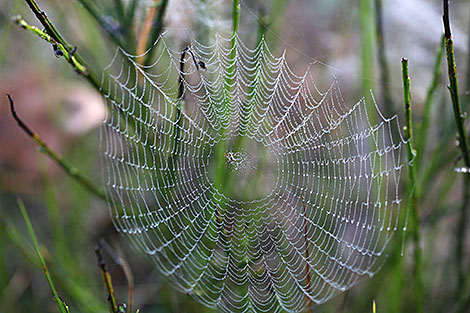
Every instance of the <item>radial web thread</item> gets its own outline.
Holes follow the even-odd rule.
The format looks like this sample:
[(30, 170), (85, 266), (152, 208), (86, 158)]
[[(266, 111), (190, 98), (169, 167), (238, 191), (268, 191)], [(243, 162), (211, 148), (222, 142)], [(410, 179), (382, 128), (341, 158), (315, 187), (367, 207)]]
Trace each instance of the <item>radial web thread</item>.
[(398, 190), (403, 161), (401, 157), (405, 142), (400, 134), (397, 117), (387, 119), (381, 115), (373, 101), (369, 114), (364, 98), (349, 108), (342, 97), (337, 80), (332, 74), (330, 85), (323, 90), (314, 83), (315, 68), (323, 65), (313, 62), (303, 75), (296, 75), (286, 62), (285, 53), (278, 57), (274, 56), (263, 41), (254, 49), (249, 49), (236, 35), (235, 58), (231, 59), (231, 38), (216, 37), (210, 46), (192, 42), (185, 54), (171, 49), (164, 36), (157, 41), (154, 63), (147, 66), (139, 65), (142, 56), (132, 56), (119, 48), (103, 76), (102, 88), (108, 108), (101, 134), (103, 154), (103, 175), (109, 195), (108, 203), (115, 227), (133, 241), (138, 249), (151, 257), (159, 271), (170, 279), (178, 289), (191, 295), (202, 303), (223, 312), (301, 312), (311, 305), (325, 302), (339, 291), (347, 290), (365, 276), (373, 276), (384, 262), (385, 247), (402, 222)]

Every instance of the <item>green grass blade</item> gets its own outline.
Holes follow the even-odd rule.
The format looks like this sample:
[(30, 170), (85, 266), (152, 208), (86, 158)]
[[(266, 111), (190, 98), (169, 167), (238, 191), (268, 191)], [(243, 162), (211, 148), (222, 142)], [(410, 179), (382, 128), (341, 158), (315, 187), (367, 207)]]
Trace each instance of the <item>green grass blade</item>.
[(40, 261), (47, 280), (49, 285), (51, 289), (55, 300), (58, 306), (61, 313), (69, 313), (68, 307), (60, 298), (56, 290), (53, 282), (49, 272), (46, 265), (45, 261), (41, 253), (37, 239), (35, 233), (23, 202), (21, 199), (18, 199), (18, 204), (20, 208), (21, 212), (27, 228), (32, 241), (36, 252)]

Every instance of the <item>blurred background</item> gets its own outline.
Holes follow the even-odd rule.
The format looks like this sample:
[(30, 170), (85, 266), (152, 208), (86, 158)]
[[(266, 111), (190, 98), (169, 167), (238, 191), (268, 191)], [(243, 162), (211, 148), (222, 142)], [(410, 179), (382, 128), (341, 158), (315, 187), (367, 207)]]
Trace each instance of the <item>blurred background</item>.
[[(12, 17), (19, 14), (30, 24), (43, 28), (23, 0), (9, 0), (0, 2), (0, 162), (0, 312), (58, 312), (18, 210), (17, 197), (23, 199), (39, 239), (41, 249), (60, 294), (72, 312), (105, 312), (107, 308), (105, 293), (93, 248), (102, 238), (123, 254), (132, 271), (135, 283), (134, 306), (144, 312), (211, 312), (187, 295), (176, 293), (145, 257), (135, 254), (128, 241), (115, 233), (109, 217), (106, 203), (86, 190), (43, 154), (16, 124), (10, 115), (6, 92), (14, 98), (18, 114), (52, 148), (63, 155), (84, 174), (100, 185), (100, 126), (106, 109), (99, 93), (86, 79), (76, 74), (66, 60), (55, 56), (50, 44), (12, 22)], [(456, 145), (456, 128), (449, 94), (445, 53), (440, 59), (437, 51), (442, 45), (442, 2), (437, 0), (336, 0), (241, 1), (240, 38), (253, 49), (261, 33), (278, 56), (285, 48), (289, 64), (300, 74), (314, 60), (329, 64), (327, 75), (338, 77), (346, 104), (352, 105), (372, 89), (382, 111), (387, 116), (398, 115), (404, 122), (401, 70), (401, 57), (409, 58), (413, 117), (417, 148), (418, 200), (420, 227), (420, 248), (423, 254), (421, 267), (425, 312), (456, 312), (470, 305), (468, 279), (462, 282), (462, 267), (470, 276), (470, 231), (457, 233), (458, 229), (468, 229), (470, 212), (462, 221), (462, 211), (470, 209), (464, 198), (464, 175), (453, 170), (461, 166), (460, 151)], [(74, 46), (98, 77), (110, 60), (118, 44), (135, 54), (145, 51), (148, 38), (161, 29), (167, 31), (175, 48), (180, 49), (192, 38), (201, 41), (212, 32), (231, 35), (232, 1), (211, 1), (181, 0), (157, 1), (122, 1), (126, 14), (132, 5), (136, 5), (134, 14), (123, 20), (115, 1), (42, 0), (37, 2), (67, 41)], [(378, 312), (415, 312), (413, 253), (415, 248), (408, 232), (399, 231), (391, 245), (390, 255), (379, 274), (316, 308), (315, 312), (372, 312), (372, 300), (377, 300)], [(450, 7), (452, 30), (463, 111), (470, 104), (470, 1), (453, 0)], [(106, 254), (106, 260), (115, 285), (118, 302), (127, 302), (128, 285), (122, 268)], [(377, 3), (383, 4), (381, 9), (383, 32), (377, 36)], [(403, 174), (402, 199), (407, 199), (407, 174)], [(384, 84), (381, 76), (386, 63), (390, 80)], [(384, 39), (384, 59), (380, 59), (380, 38)]]

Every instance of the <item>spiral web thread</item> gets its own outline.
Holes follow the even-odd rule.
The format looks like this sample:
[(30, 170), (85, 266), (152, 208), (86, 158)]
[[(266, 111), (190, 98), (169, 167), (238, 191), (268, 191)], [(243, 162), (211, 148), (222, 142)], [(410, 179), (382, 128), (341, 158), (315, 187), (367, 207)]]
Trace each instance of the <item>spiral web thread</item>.
[[(169, 48), (164, 35), (156, 43), (155, 63), (144, 67), (137, 62), (141, 56), (132, 56), (119, 48), (103, 77), (104, 98), (109, 108), (102, 128), (103, 174), (109, 194), (109, 208), (116, 228), (131, 239), (139, 249), (150, 256), (161, 273), (166, 276), (180, 289), (204, 304), (224, 312), (254, 311), (258, 312), (305, 311), (308, 306), (325, 302), (339, 291), (347, 290), (365, 276), (373, 276), (383, 263), (385, 247), (400, 226), (401, 216), (398, 189), (403, 162), (401, 158), (402, 147), (406, 144), (400, 134), (397, 118), (384, 118), (373, 103), (374, 118), (369, 118), (364, 98), (349, 108), (342, 98), (337, 79), (333, 75), (329, 87), (322, 91), (314, 82), (314, 69), (323, 65), (313, 62), (302, 76), (296, 75), (286, 62), (285, 53), (275, 58), (263, 41), (254, 49), (248, 49), (236, 35), (234, 64), (231, 68), (231, 38), (216, 37), (211, 46), (193, 42), (185, 56)], [(228, 190), (236, 180), (215, 183), (213, 171), (225, 167), (230, 176), (230, 160), (218, 157), (218, 151), (230, 153), (227, 142), (240, 137), (253, 142), (274, 156), (274, 176), (260, 178), (263, 185), (273, 181), (273, 189), (257, 197), (232, 196)]]

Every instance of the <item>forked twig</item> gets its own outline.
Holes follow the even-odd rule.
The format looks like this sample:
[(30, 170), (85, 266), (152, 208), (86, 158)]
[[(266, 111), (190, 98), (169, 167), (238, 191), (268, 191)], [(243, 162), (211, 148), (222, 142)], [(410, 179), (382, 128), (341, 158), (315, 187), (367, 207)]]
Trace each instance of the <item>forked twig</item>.
[[(38, 5), (35, 0), (25, 0), (29, 6), (31, 10), (44, 27), (44, 31), (55, 41), (63, 46), (64, 50), (73, 55), (75, 58), (78, 64), (80, 64), (84, 67), (85, 71), (76, 71), (82, 74), (98, 91), (101, 87), (100, 81), (95, 73), (91, 71), (89, 67), (80, 56), (78, 53), (71, 53), (73, 49), (65, 40), (60, 34), (55, 27), (44, 11), (40, 9)], [(77, 69), (73, 63), (69, 62)]]
[(103, 190), (99, 188), (85, 176), (74, 166), (67, 160), (63, 156), (56, 152), (52, 149), (42, 140), (40, 136), (24, 123), (18, 116), (15, 110), (14, 104), (13, 100), (9, 94), (6, 94), (9, 100), (11, 113), (20, 128), (41, 148), (40, 151), (47, 155), (67, 173), (71, 177), (74, 179), (89, 191), (101, 199), (106, 200), (106, 196)]
[(22, 28), (30, 31), (44, 40), (50, 43), (52, 46), (56, 57), (64, 57), (72, 66), (76, 72), (86, 77), (88, 74), (87, 68), (79, 61), (75, 55), (76, 48), (69, 49), (63, 44), (59, 42), (46, 32), (41, 30), (35, 26), (30, 25), (20, 16), (16, 16), (11, 19)]

